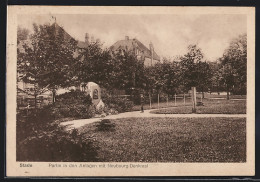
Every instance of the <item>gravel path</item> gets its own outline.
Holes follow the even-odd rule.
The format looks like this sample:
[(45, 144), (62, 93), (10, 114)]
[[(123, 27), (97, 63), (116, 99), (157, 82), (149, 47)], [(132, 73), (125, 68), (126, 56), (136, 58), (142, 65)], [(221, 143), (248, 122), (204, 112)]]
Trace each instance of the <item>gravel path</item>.
[(145, 110), (144, 113), (139, 112), (141, 111), (128, 112), (122, 113), (115, 115), (109, 115), (105, 117), (101, 118), (96, 118), (84, 119), (68, 121), (66, 122), (62, 122), (61, 125), (66, 125), (70, 128), (79, 128), (85, 125), (95, 122), (97, 122), (103, 119), (112, 119), (127, 118), (131, 118), (136, 117), (134, 118), (145, 117), (147, 118), (151, 117), (155, 117), (160, 118), (160, 117), (165, 118), (165, 117), (176, 118), (191, 118), (189, 117), (196, 118), (194, 117), (201, 118), (205, 118), (226, 117), (233, 118), (231, 117), (241, 118), (245, 118), (246, 116), (246, 114), (158, 114), (150, 113), (150, 111), (154, 110), (158, 110), (156, 109), (152, 109), (150, 110)]

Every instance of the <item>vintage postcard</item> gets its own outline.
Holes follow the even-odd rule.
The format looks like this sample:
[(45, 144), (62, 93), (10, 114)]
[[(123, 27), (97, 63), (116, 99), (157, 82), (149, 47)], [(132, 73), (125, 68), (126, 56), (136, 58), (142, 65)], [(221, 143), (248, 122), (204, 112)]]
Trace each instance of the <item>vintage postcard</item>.
[(7, 65), (6, 140), (6, 172), (8, 177), (55, 176), (63, 177), (88, 176), (253, 176), (255, 172), (255, 21), (255, 7), (139, 7), (40, 6), (8, 6), (7, 25)]

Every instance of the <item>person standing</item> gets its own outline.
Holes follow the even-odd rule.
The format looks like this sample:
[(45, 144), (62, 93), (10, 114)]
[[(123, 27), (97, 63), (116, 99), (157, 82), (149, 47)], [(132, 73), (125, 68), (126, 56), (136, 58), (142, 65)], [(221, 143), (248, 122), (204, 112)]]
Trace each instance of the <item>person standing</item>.
[(144, 95), (142, 94), (140, 94), (140, 97), (141, 101), (140, 99), (141, 107), (141, 113), (145, 112), (144, 111), (143, 104), (144, 106)]

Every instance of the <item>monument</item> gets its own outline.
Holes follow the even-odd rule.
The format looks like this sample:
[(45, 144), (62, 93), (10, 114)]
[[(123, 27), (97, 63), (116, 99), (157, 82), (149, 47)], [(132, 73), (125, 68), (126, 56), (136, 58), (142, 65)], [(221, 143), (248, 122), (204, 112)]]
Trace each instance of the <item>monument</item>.
[(93, 105), (98, 109), (101, 107), (104, 107), (105, 105), (102, 100), (101, 97), (101, 89), (99, 85), (93, 82), (89, 82), (86, 84), (81, 84), (81, 86), (79, 87), (83, 88), (81, 89), (91, 96)]

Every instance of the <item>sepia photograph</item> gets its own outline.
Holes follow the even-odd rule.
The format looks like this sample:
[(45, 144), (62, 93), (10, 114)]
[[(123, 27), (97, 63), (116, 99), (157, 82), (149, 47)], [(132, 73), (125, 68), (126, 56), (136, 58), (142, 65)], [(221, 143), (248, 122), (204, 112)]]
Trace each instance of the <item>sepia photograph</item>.
[[(14, 6), (9, 8), (9, 14), (8, 27), (12, 26), (12, 38), (8, 39), (7, 52), (15, 56), (7, 56), (7, 72), (7, 79), (12, 77), (12, 86), (7, 88), (7, 94), (12, 96), (12, 111), (7, 110), (7, 125), (12, 122), (12, 128), (7, 126), (7, 150), (12, 150), (12, 154), (8, 154), (21, 170), (26, 170), (19, 175), (36, 175), (36, 171), (29, 173), (37, 165), (37, 170), (45, 163), (47, 176), (62, 174), (53, 169), (64, 170), (64, 176), (73, 176), (79, 174), (66, 174), (66, 170), (73, 168), (110, 171), (110, 174), (99, 172), (94, 175), (121, 175), (110, 170), (121, 170), (123, 175), (155, 175), (171, 174), (170, 165), (174, 165), (174, 176), (178, 170), (178, 165), (210, 165), (211, 167), (198, 174), (214, 174), (213, 165), (245, 166), (249, 170), (241, 173), (235, 167), (233, 172), (222, 174), (254, 174), (254, 70), (254, 18), (254, 9), (246, 8), (215, 8), (212, 14), (211, 8), (205, 8), (199, 13), (199, 7), (194, 7), (187, 11), (179, 7), (174, 14), (170, 7), (132, 7), (128, 13), (117, 7), (83, 7), (70, 11), (64, 7), (49, 9), (45, 7), (31, 8)], [(168, 173), (162, 172), (163, 168), (153, 173), (161, 164), (168, 166), (164, 168)], [(190, 171), (178, 174), (197, 174)], [(27, 14), (23, 8), (33, 11)], [(146, 171), (138, 174), (138, 170)], [(82, 171), (79, 176), (84, 175)]]

